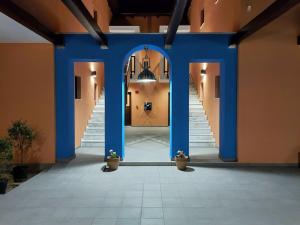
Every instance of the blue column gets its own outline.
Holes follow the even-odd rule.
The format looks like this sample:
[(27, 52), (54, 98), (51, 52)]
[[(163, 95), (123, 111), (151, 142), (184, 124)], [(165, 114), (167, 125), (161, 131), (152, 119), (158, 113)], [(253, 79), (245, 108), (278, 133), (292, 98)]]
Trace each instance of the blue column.
[(176, 60), (176, 56), (172, 62), (172, 70), (170, 87), (171, 103), (171, 116), (170, 139), (170, 146), (171, 150), (170, 157), (173, 158), (176, 154), (178, 150), (183, 150), (186, 155), (189, 156), (189, 66), (188, 62)]
[(65, 49), (61, 48), (62, 49), (56, 48), (55, 51), (55, 88), (56, 110), (56, 160), (64, 160), (69, 159), (75, 156), (75, 136), (74, 113), (74, 70), (73, 65), (68, 59), (65, 55)]
[(118, 155), (124, 158), (124, 84), (123, 86), (124, 80), (122, 66), (123, 59), (114, 57), (116, 58), (110, 58), (106, 61), (105, 66), (105, 157), (109, 156), (109, 150), (112, 149), (117, 152)]
[(221, 96), (220, 97), (220, 158), (224, 161), (237, 161), (237, 50), (234, 48), (228, 50), (227, 56), (224, 62), (221, 63), (221, 73), (220, 80), (221, 78), (220, 92)]

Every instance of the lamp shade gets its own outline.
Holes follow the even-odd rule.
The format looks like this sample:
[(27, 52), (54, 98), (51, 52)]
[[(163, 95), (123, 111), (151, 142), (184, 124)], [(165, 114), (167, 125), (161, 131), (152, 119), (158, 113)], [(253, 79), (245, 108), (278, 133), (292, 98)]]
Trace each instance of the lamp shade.
[(154, 73), (149, 70), (149, 66), (148, 61), (145, 61), (143, 66), (143, 70), (138, 76), (138, 77), (137, 81), (140, 82), (145, 82), (143, 83), (151, 82), (155, 82), (156, 80)]

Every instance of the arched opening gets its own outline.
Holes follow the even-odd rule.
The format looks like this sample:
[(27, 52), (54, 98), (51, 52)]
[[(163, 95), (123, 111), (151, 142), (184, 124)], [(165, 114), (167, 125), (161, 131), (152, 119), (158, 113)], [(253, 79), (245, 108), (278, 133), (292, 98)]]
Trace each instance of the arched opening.
[(143, 45), (131, 50), (127, 55), (124, 61), (124, 95), (123, 93), (124, 101), (124, 134), (125, 139), (124, 144), (124, 161), (133, 162), (159, 162), (170, 161), (170, 147), (171, 107), (171, 96), (170, 92), (171, 83), (170, 79), (171, 75), (171, 67), (169, 57), (160, 49), (154, 46), (148, 45)]

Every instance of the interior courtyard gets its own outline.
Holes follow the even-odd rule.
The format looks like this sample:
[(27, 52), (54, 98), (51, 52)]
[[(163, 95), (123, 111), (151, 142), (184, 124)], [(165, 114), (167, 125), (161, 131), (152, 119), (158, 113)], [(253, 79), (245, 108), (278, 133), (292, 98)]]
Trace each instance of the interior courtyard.
[[(49, 1), (31, 0), (2, 0), (0, 6), (0, 225), (175, 225), (179, 224), (194, 225), (296, 225), (300, 224), (300, 121), (299, 88), (300, 76), (300, 0), (53, 0)], [(184, 170), (180, 167), (182, 159), (185, 163)], [(115, 160), (116, 168), (110, 167)]]

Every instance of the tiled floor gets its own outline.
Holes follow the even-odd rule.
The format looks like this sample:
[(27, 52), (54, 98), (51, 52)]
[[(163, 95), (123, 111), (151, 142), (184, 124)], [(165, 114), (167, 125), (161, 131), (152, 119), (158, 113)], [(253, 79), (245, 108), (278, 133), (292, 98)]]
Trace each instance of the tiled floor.
[[(169, 140), (170, 138), (169, 127), (125, 127), (125, 162), (170, 162), (170, 145)], [(191, 148), (190, 151), (191, 162), (221, 162), (218, 157), (219, 152), (217, 148), (206, 148), (199, 149), (195, 148)]]
[[(170, 138), (169, 127), (131, 127), (127, 126), (125, 129), (125, 155), (124, 162), (170, 162), (170, 145), (169, 140)], [(190, 154), (191, 162), (221, 162), (218, 157), (219, 152), (217, 148), (200, 149), (194, 148), (190, 148)], [(101, 155), (104, 159), (104, 149), (98, 148), (86, 148), (80, 148), (76, 150), (76, 154), (82, 153), (94, 155)]]
[(159, 167), (127, 167), (123, 166), (114, 172), (102, 172), (101, 168), (104, 164), (100, 162), (101, 157), (90, 152), (86, 154), (80, 153), (76, 159), (67, 164), (60, 164), (38, 175), (7, 194), (0, 197), (0, 225), (183, 225), (299, 225), (300, 217), (300, 170), (289, 168), (274, 169), (268, 168), (261, 169), (249, 168), (213, 168), (197, 167), (191, 168), (186, 172), (179, 171), (174, 167), (165, 166)]
[(170, 160), (169, 131), (169, 127), (125, 127), (125, 156), (124, 161), (129, 162), (169, 162)]

